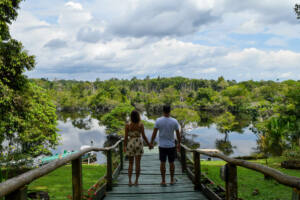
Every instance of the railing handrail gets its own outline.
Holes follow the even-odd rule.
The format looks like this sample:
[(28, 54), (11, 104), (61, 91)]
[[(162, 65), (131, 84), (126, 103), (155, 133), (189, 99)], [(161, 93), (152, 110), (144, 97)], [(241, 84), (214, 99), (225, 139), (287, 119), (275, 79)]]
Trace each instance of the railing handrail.
[(0, 197), (2, 197), (24, 186), (41, 177), (46, 175), (51, 172), (57, 169), (73, 160), (74, 160), (89, 152), (94, 151), (108, 151), (116, 148), (123, 140), (122, 138), (113, 145), (114, 146), (102, 148), (92, 147), (86, 148), (75, 153), (65, 157), (49, 163), (38, 168), (34, 169), (31, 170), (16, 177), (9, 179), (2, 183), (0, 183)]
[(191, 149), (186, 146), (182, 144), (181, 143), (181, 147), (190, 152), (197, 152), (201, 154), (207, 155), (207, 156), (219, 158), (231, 164), (232, 164), (254, 170), (263, 174), (271, 177), (281, 184), (291, 187), (295, 188), (300, 189), (300, 178), (293, 176), (287, 175), (273, 168), (259, 164), (250, 162), (243, 160), (231, 158), (221, 153), (218, 153), (221, 151), (215, 150), (207, 150), (195, 149)]

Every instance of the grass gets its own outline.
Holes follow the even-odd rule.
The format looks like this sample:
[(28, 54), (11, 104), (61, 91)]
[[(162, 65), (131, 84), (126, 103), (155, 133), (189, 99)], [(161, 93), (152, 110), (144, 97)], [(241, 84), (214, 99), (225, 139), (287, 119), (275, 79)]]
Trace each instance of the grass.
[[(43, 177), (36, 180), (29, 185), (29, 190), (40, 190), (49, 192), (50, 199), (57, 200), (63, 200), (68, 199), (68, 196), (72, 195), (72, 184), (71, 165), (67, 165), (58, 169)], [(89, 165), (83, 164), (82, 166), (83, 188), (85, 192), (93, 185), (102, 177), (106, 174), (106, 167), (103, 165)]]
[[(292, 198), (292, 188), (282, 185), (278, 183), (274, 180), (265, 180), (264, 175), (258, 172), (241, 167), (238, 167), (238, 184), (239, 198), (246, 200), (288, 200)], [(201, 161), (201, 166), (202, 172), (207, 174), (209, 178), (217, 184), (225, 187), (225, 182), (221, 180), (220, 175), (220, 167), (227, 163), (223, 161)], [(280, 157), (274, 158), (268, 158), (268, 166), (277, 169), (282, 172), (289, 175), (293, 176), (300, 177), (300, 170), (294, 170), (284, 169), (280, 167), (280, 164), (284, 159)], [(265, 159), (261, 160), (250, 161), (253, 162), (259, 163), (265, 165)], [(258, 195), (251, 195), (255, 189), (258, 189), (259, 193)]]

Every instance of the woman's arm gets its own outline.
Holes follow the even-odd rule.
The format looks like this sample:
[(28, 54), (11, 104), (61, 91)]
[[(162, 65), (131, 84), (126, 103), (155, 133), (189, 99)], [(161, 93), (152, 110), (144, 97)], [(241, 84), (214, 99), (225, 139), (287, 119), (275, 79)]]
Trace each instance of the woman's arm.
[(141, 126), (141, 130), (142, 136), (147, 145), (150, 147), (150, 144), (145, 134), (144, 127), (143, 123)]
[(128, 134), (128, 130), (129, 128), (127, 123), (125, 126), (125, 130), (124, 143), (123, 150), (125, 153), (127, 148)]

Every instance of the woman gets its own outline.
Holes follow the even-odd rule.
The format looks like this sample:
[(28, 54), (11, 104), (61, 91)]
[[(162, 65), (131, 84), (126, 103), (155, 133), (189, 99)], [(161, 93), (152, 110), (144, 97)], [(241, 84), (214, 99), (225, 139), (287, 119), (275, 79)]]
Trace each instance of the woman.
[(141, 136), (142, 136), (144, 140), (149, 147), (150, 149), (150, 143), (149, 143), (144, 131), (144, 126), (141, 122), (140, 116), (138, 112), (135, 110), (133, 111), (132, 111), (130, 116), (131, 122), (125, 126), (124, 151), (128, 157), (129, 159), (128, 178), (129, 176), (129, 186), (132, 186), (131, 175), (132, 177), (133, 166), (134, 160), (135, 158), (135, 163), (136, 177), (134, 185), (138, 185), (138, 180), (140, 173), (140, 162), (142, 154), (144, 153), (143, 148), (143, 142), (141, 138)]

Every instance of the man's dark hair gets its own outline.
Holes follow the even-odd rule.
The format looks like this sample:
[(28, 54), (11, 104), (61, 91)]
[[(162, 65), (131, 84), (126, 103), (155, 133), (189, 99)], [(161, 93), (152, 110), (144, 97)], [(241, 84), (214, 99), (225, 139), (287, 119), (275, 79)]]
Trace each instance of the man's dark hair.
[(163, 112), (167, 114), (169, 114), (171, 110), (171, 106), (169, 105), (164, 105), (163, 108)]

